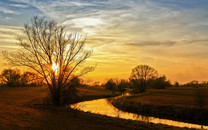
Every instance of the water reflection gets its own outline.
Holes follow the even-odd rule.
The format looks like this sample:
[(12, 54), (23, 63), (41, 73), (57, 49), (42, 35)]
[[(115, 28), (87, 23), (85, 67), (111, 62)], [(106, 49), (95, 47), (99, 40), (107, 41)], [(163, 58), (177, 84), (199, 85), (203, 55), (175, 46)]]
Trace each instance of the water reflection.
[[(201, 125), (194, 124), (181, 122), (177, 121), (170, 120), (157, 118), (153, 117), (144, 116), (135, 114), (122, 111), (116, 108), (106, 99), (99, 99), (97, 100), (87, 101), (74, 104), (70, 106), (71, 108), (80, 110), (86, 112), (90, 112), (92, 113), (104, 115), (112, 117), (118, 117), (124, 119), (139, 120), (137, 121), (149, 122), (153, 123), (158, 124), (158, 123), (172, 126), (181, 127), (194, 128), (201, 129)], [(208, 126), (203, 126), (203, 129), (208, 129)]]

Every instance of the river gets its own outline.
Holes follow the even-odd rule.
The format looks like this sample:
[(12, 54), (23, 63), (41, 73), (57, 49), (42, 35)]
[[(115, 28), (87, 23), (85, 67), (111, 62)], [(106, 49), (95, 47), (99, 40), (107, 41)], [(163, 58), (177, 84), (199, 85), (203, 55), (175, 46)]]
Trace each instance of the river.
[[(145, 122), (149, 122), (157, 124), (162, 124), (171, 126), (182, 127), (192, 128), (201, 129), (202, 127), (201, 125), (194, 124), (182, 122), (171, 120), (158, 118), (146, 116), (144, 116), (132, 113), (122, 111), (114, 107), (108, 100), (104, 98), (105, 99), (100, 99), (88, 101), (80, 102), (69, 106), (71, 107), (71, 108), (80, 110), (86, 112), (88, 112), (96, 114), (104, 115), (112, 117), (118, 117), (124, 119), (128, 119), (140, 121)], [(208, 129), (208, 126), (203, 126), (203, 130), (204, 129)]]

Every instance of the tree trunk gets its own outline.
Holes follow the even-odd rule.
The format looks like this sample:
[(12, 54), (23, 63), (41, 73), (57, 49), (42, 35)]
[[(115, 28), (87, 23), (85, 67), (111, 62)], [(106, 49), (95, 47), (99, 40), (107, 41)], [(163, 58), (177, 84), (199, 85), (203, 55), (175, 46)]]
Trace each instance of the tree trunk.
[(53, 101), (53, 105), (60, 106), (61, 104), (60, 94), (60, 90), (58, 89), (56, 89), (53, 97), (52, 96), (53, 100), (52, 98)]
[(56, 93), (54, 100), (54, 105), (59, 106), (60, 106), (60, 95), (57, 95)]
[(49, 88), (51, 93), (52, 101), (53, 105), (60, 106), (61, 104), (61, 92), (58, 86), (58, 89), (57, 87), (52, 85), (48, 85)]

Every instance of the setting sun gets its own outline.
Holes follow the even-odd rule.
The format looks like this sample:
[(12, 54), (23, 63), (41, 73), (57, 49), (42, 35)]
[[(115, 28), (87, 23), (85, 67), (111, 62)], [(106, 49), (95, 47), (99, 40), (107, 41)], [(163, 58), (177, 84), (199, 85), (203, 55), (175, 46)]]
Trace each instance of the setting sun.
[(53, 71), (57, 71), (58, 67), (58, 63), (53, 62), (55, 63), (52, 64), (52, 69)]

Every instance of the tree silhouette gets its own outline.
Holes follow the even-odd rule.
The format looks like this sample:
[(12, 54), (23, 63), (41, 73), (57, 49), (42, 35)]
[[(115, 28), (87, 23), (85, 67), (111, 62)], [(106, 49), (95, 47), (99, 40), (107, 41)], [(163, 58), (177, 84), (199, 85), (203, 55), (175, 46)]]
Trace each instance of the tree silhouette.
[(158, 75), (158, 72), (153, 68), (147, 65), (139, 65), (134, 68), (132, 70), (130, 77), (130, 81), (133, 83), (135, 91), (135, 92), (139, 93), (137, 92), (144, 92), (146, 90), (147, 84), (147, 80), (155, 77)]
[(170, 87), (171, 85), (170, 81), (168, 80), (167, 79), (165, 75), (163, 75), (163, 76), (148, 80), (147, 83), (148, 81), (148, 86), (152, 88), (159, 89), (165, 89), (166, 87)]
[(25, 24), (23, 30), (23, 35), (18, 38), (19, 42), (18, 44), (21, 49), (11, 52), (4, 51), (3, 54), (10, 62), (16, 65), (25, 66), (37, 72), (41, 76), (43, 77), (51, 93), (52, 99), (53, 104), (58, 106), (61, 105), (61, 99), (67, 87), (70, 87), (70, 82), (75, 78), (85, 74), (93, 70), (95, 67), (84, 67), (83, 63), (85, 63), (86, 59), (90, 57), (92, 50), (88, 50), (84, 49), (86, 38), (82, 38), (78, 33), (74, 33), (68, 34), (65, 27), (59, 25), (53, 21), (49, 21), (42, 17), (35, 16), (31, 20), (31, 24)]
[(1, 74), (0, 77), (0, 79), (3, 85), (9, 87), (21, 87), (26, 86), (24, 87), (29, 86), (40, 86), (38, 85), (42, 84), (43, 78), (36, 74), (32, 72), (26, 72), (20, 73), (22, 72), (18, 69), (4, 69)]
[(124, 80), (125, 79), (121, 79), (121, 80), (117, 82), (118, 91), (122, 94), (125, 92), (129, 85), (128, 81)]
[(176, 80), (173, 86), (176, 87), (180, 87), (179, 81), (178, 83)]
[(25, 72), (21, 74), (21, 79), (20, 80), (21, 86), (41, 86), (43, 82), (43, 78), (38, 75), (38, 74), (31, 72)]
[(111, 79), (108, 80), (104, 85), (106, 88), (107, 89), (111, 91), (112, 91), (112, 93), (114, 96), (117, 89), (117, 86), (115, 81), (111, 78)]
[(21, 77), (20, 70), (16, 69), (4, 69), (2, 72), (0, 77), (3, 83), (4, 84), (8, 87), (15, 87), (19, 86), (21, 82), (20, 81)]

